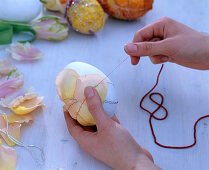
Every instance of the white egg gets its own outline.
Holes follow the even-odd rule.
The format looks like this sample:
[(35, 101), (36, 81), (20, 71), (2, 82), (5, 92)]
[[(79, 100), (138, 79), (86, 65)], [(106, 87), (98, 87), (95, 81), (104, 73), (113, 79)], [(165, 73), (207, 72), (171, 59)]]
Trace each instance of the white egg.
[(116, 109), (118, 101), (117, 98), (115, 90), (114, 85), (110, 79), (101, 71), (97, 68), (89, 64), (81, 62), (73, 62), (69, 64), (66, 67), (74, 70), (81, 76), (88, 74), (97, 74), (104, 78), (106, 78), (107, 86), (107, 93), (103, 107), (106, 113), (111, 117), (116, 113)]
[(24, 22), (28, 22), (30, 21), (39, 15), (41, 10), (41, 4), (39, 0), (1, 0), (0, 11), (0, 19), (9, 21)]

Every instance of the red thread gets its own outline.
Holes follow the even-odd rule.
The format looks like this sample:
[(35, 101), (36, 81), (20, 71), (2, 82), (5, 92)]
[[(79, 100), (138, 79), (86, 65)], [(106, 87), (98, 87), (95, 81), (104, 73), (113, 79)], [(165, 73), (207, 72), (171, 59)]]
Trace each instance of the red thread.
[[(157, 139), (155, 134), (154, 131), (152, 123), (152, 118), (156, 119), (157, 120), (165, 120), (167, 118), (168, 114), (168, 113), (167, 109), (163, 106), (164, 98), (162, 94), (157, 92), (151, 93), (156, 87), (158, 84), (160, 75), (164, 66), (165, 65), (162, 65), (158, 74), (156, 82), (152, 89), (145, 94), (142, 98), (139, 105), (141, 109), (145, 111), (149, 114), (150, 114), (149, 121), (150, 128), (152, 133), (152, 135), (154, 139), (155, 144), (156, 144), (161, 147), (165, 148), (174, 149), (184, 149), (192, 147), (196, 144), (196, 127), (199, 121), (202, 119), (209, 117), (209, 115), (207, 115), (203, 116), (196, 120), (196, 121), (193, 128), (194, 130), (194, 135), (193, 133), (194, 138), (194, 142), (190, 145), (184, 146), (169, 146), (163, 145), (157, 142)], [(148, 110), (142, 106), (144, 100), (148, 95), (149, 97), (149, 99), (157, 105), (159, 106), (152, 112)], [(154, 115), (160, 108), (163, 108), (165, 112), (165, 116), (163, 118), (159, 118)], [(160, 96), (161, 100), (160, 104), (151, 97), (155, 95), (156, 95)]]

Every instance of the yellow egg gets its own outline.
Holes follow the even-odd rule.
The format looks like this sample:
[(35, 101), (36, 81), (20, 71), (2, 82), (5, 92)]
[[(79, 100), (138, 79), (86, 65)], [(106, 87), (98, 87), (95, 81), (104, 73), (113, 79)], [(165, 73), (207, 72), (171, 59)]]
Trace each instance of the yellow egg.
[(62, 71), (58, 75), (56, 79), (56, 86), (57, 92), (60, 98), (65, 104), (63, 109), (69, 113), (73, 119), (77, 120), (81, 125), (86, 126), (91, 126), (95, 125), (94, 119), (88, 109), (87, 103), (84, 94), (84, 89), (89, 86), (95, 87), (99, 95), (104, 109), (107, 114), (111, 117), (115, 114), (117, 103), (117, 99), (113, 83), (111, 81), (105, 74), (95, 67), (86, 63), (78, 62), (72, 62)]
[(97, 32), (102, 28), (103, 28), (105, 17), (103, 9), (97, 1), (98, 0), (80, 0), (76, 1), (72, 1), (72, 2), (73, 3), (69, 4), (69, 8), (67, 12), (67, 17), (70, 23), (75, 30), (81, 33), (87, 34), (91, 34)]

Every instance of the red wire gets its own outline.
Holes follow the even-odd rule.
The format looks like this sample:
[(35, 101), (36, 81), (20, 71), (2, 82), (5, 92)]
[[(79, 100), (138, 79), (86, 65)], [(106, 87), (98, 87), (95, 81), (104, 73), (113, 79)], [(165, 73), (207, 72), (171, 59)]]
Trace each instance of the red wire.
[[(162, 65), (158, 74), (156, 82), (152, 89), (142, 97), (142, 98), (139, 105), (141, 109), (145, 111), (150, 115), (149, 119), (149, 123), (153, 138), (154, 138), (154, 142), (159, 146), (164, 148), (175, 149), (184, 149), (192, 147), (196, 144), (196, 127), (199, 121), (202, 119), (209, 117), (209, 115), (207, 115), (203, 116), (196, 120), (196, 121), (193, 128), (194, 130), (194, 135), (193, 133), (194, 139), (194, 140), (192, 144), (191, 145), (183, 146), (169, 146), (163, 145), (159, 143), (158, 142), (155, 134), (154, 131), (152, 123), (152, 118), (156, 119), (157, 120), (165, 120), (167, 118), (168, 114), (168, 113), (167, 109), (163, 106), (164, 98), (162, 94), (157, 92), (153, 93), (151, 93), (156, 87), (158, 84), (160, 75), (164, 66), (165, 65)], [(159, 106), (152, 112), (148, 110), (142, 106), (144, 100), (148, 95), (149, 97), (149, 99), (153, 102)], [(161, 118), (159, 118), (154, 115), (160, 108), (163, 108), (165, 112), (165, 116)], [(160, 96), (161, 100), (160, 104), (151, 97), (155, 95), (156, 95)]]

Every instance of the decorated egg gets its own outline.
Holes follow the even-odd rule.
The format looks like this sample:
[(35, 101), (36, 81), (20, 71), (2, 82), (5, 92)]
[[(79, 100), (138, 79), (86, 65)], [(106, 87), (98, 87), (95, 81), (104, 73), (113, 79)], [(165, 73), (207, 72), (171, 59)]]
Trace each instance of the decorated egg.
[(105, 18), (104, 12), (101, 6), (97, 1), (98, 0), (71, 0), (67, 5), (67, 6), (65, 4), (63, 1), (68, 1), (66, 0), (58, 0), (62, 6), (61, 11), (61, 12), (65, 11), (65, 7), (68, 7), (67, 8), (66, 12), (66, 16), (69, 22), (73, 28), (77, 31), (81, 33), (87, 34), (91, 34), (97, 32), (102, 28), (104, 24)]
[(30, 21), (39, 15), (41, 10), (41, 4), (39, 0), (6, 0), (3, 2), (1, 2), (0, 9), (0, 19), (9, 21), (24, 22), (28, 22)]
[(132, 20), (138, 18), (142, 16), (150, 10), (152, 9), (153, 0), (98, 0), (102, 6), (105, 12), (106, 12), (110, 15), (116, 18), (126, 20)]
[(56, 86), (57, 92), (61, 100), (65, 103), (64, 110), (68, 111), (72, 118), (78, 121), (81, 125), (86, 126), (92, 126), (96, 124), (91, 114), (88, 109), (84, 94), (84, 89), (89, 86), (95, 87), (101, 99), (105, 111), (111, 118), (115, 114), (118, 101), (116, 95), (114, 85), (108, 77), (101, 71), (95, 67), (86, 63), (80, 62), (72, 62), (66, 66), (64, 70), (59, 73), (56, 79)]

